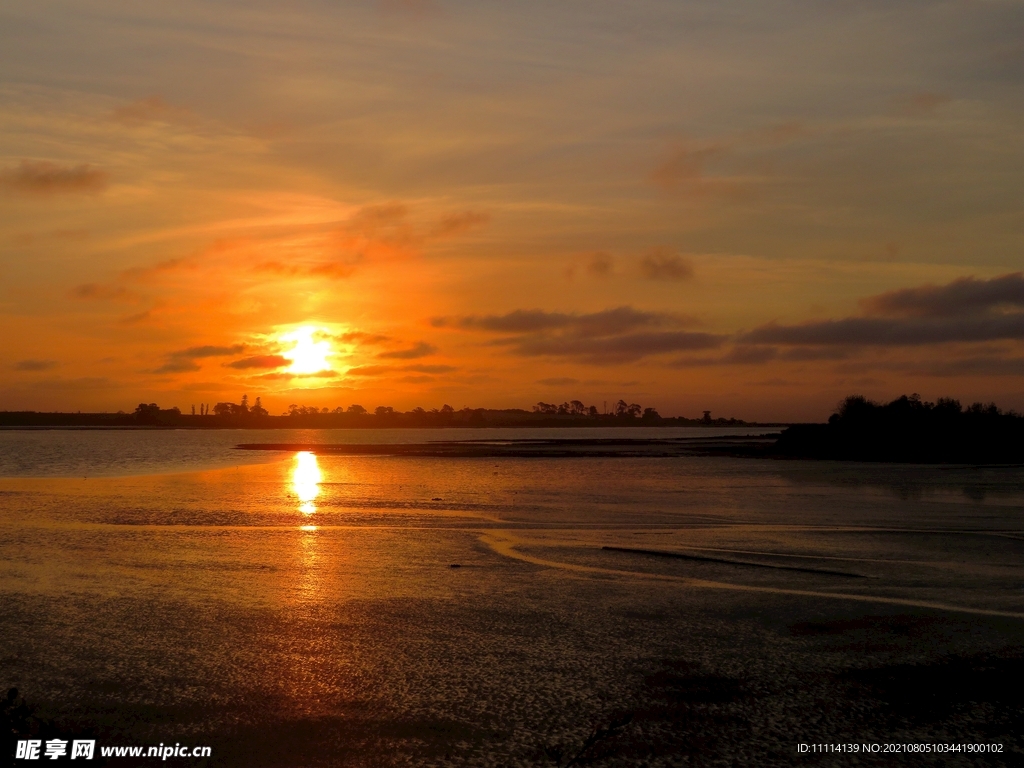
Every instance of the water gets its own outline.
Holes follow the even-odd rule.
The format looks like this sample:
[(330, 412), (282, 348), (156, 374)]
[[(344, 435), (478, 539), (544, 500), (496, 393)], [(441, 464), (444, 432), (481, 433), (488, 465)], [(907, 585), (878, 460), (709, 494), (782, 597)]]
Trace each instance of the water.
[(460, 440), (546, 438), (684, 438), (760, 434), (765, 428), (634, 428), (543, 429), (348, 429), (326, 430), (119, 430), (113, 429), (49, 430), (0, 429), (0, 477), (93, 477), (183, 472), (269, 461), (276, 458), (260, 452), (233, 450), (239, 443), (305, 443), (386, 444)]
[[(1024, 670), (1024, 473), (1019, 468), (921, 467), (713, 458), (456, 459), (260, 453), (236, 464), (232, 444), (266, 439), (249, 432), (3, 433), (6, 475), (0, 482), (0, 681), (13, 686), (68, 728), (89, 727), (105, 744), (211, 744), (216, 765), (260, 766), (351, 765), (558, 765), (581, 753), (598, 765), (791, 764), (797, 741), (985, 739), (1021, 750), (1019, 676)], [(274, 433), (271, 442), (354, 442), (354, 432)], [(361, 434), (364, 440), (451, 439), (456, 431), (393, 431)], [(916, 668), (929, 680), (956, 680), (915, 702)], [(942, 704), (951, 696), (969, 697), (972, 707)], [(607, 733), (588, 747), (596, 727)]]

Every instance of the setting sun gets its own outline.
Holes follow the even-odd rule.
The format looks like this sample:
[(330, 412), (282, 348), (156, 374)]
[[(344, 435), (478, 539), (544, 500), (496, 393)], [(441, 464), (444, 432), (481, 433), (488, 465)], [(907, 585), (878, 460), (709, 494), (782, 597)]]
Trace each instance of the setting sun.
[(332, 369), (328, 358), (334, 353), (330, 341), (324, 338), (316, 338), (321, 329), (311, 326), (303, 326), (279, 337), (283, 343), (291, 343), (292, 347), (281, 354), (293, 362), (287, 370), (291, 373), (298, 374), (311, 374)]

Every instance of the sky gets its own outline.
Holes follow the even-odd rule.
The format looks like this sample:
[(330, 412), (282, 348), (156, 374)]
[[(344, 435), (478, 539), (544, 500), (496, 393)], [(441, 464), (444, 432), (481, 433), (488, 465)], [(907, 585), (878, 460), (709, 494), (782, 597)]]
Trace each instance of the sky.
[(1024, 407), (1024, 1), (861, 0), (465, 2), (450, 0), (178, 2), (9, 0), (0, 11), (0, 410), (132, 410), (139, 401), (181, 407), (259, 397), (273, 414), (290, 405), (527, 408), (539, 401), (636, 402), (669, 415), (823, 421), (842, 397), (856, 393), (883, 400), (911, 393)]

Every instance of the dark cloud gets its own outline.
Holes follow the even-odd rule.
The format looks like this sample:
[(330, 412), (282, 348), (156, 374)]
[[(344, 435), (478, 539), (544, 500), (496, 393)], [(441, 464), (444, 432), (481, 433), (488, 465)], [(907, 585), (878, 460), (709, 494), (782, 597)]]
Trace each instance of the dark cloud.
[(25, 160), (15, 166), (0, 170), (0, 187), (5, 187), (20, 193), (36, 195), (48, 195), (66, 193), (97, 194), (106, 187), (108, 176), (106, 172), (92, 166), (83, 164), (62, 166), (51, 162)]
[(190, 359), (184, 358), (176, 358), (172, 357), (163, 365), (159, 368), (155, 369), (154, 373), (173, 373), (192, 372), (200, 370), (200, 366)]
[(771, 323), (739, 336), (742, 343), (758, 344), (865, 346), (911, 346), (959, 342), (973, 342), (1004, 339), (1024, 339), (1024, 312), (1006, 315), (964, 319), (958, 318), (940, 319), (859, 317), (808, 323), (790, 326)]
[(244, 351), (246, 345), (239, 344), (228, 346), (202, 345), (176, 351), (169, 354), (164, 365), (154, 371), (156, 373), (170, 373), (191, 372), (199, 370), (200, 366), (195, 361), (195, 359), (235, 355)]
[(779, 351), (775, 347), (757, 346), (747, 346), (741, 345), (734, 347), (724, 354), (717, 357), (683, 358), (672, 361), (667, 366), (675, 368), (702, 367), (724, 365), (747, 365), (764, 363), (779, 357)]
[(472, 316), (457, 318), (433, 318), (432, 323), (437, 327), (451, 327), (500, 333), (533, 333), (549, 331), (569, 331), (584, 336), (602, 336), (618, 334), (635, 329), (671, 326), (693, 325), (693, 319), (665, 313), (647, 312), (627, 306), (623, 306), (588, 314), (549, 312), (538, 310), (518, 310), (502, 315)]
[(340, 334), (334, 337), (338, 342), (345, 343), (363, 344), (376, 345), (390, 341), (390, 337), (383, 335), (357, 331), (353, 331)]
[(963, 278), (942, 286), (929, 285), (893, 291), (865, 299), (861, 302), (867, 313), (886, 316), (947, 318), (976, 316), (1001, 308), (1024, 308), (1024, 273), (1017, 272), (986, 280), (978, 280), (972, 277)]
[(905, 363), (890, 363), (878, 366), (891, 370), (920, 375), (939, 377), (982, 376), (1024, 376), (1024, 358), (1010, 358), (991, 355), (984, 355), (955, 359), (920, 361)]
[(725, 336), (713, 334), (676, 331), (642, 332), (592, 338), (561, 335), (553, 337), (522, 337), (505, 341), (513, 353), (522, 356), (547, 356), (573, 358), (591, 364), (615, 364), (635, 361), (650, 356), (674, 352), (712, 349), (721, 346), (726, 340)]
[(206, 345), (193, 347), (171, 353), (172, 357), (202, 358), (234, 355), (244, 351), (246, 345), (240, 344), (228, 346), (220, 346)]
[(133, 294), (127, 289), (121, 286), (112, 286), (95, 283), (87, 283), (75, 287), (71, 291), (72, 297), (80, 299), (111, 300), (121, 300), (133, 298)]
[(779, 354), (779, 358), (787, 361), (806, 362), (824, 360), (843, 360), (850, 356), (850, 352), (848, 349), (824, 347), (796, 347), (784, 351)]
[(416, 364), (412, 365), (403, 366), (401, 370), (430, 374), (440, 374), (453, 372), (459, 370), (455, 366), (439, 364), (435, 365)]
[(737, 337), (738, 343), (746, 345), (777, 345), (790, 347), (778, 354), (778, 358), (791, 361), (840, 360), (859, 347), (907, 347), (1024, 339), (1024, 273), (1012, 273), (990, 279), (962, 278), (944, 285), (927, 285), (896, 290), (863, 299), (861, 304), (866, 314), (862, 316), (789, 325), (769, 323)]
[(49, 370), (57, 366), (57, 362), (53, 360), (43, 360), (27, 359), (19, 361), (14, 364), (13, 369), (19, 371), (29, 371), (29, 372)]
[(457, 318), (434, 318), (434, 326), (449, 327), (506, 335), (488, 342), (492, 346), (505, 346), (514, 354), (524, 356), (548, 356), (578, 359), (591, 364), (620, 363), (669, 352), (713, 348), (721, 345), (726, 337), (712, 334), (656, 329), (678, 327), (693, 324), (693, 319), (677, 315), (639, 310), (627, 306), (586, 314), (548, 312), (537, 310), (516, 310), (505, 315), (473, 316)]
[(692, 279), (694, 275), (694, 268), (691, 262), (683, 257), (664, 248), (657, 248), (650, 251), (642, 257), (639, 264), (640, 272), (646, 279), (653, 280), (680, 281)]
[(438, 351), (436, 347), (426, 342), (421, 341), (409, 349), (395, 350), (379, 353), (377, 357), (383, 359), (414, 359), (432, 355)]
[(230, 362), (225, 364), (228, 367), (239, 369), (246, 369), (257, 368), (261, 369), (280, 368), (291, 364), (292, 361), (287, 358), (280, 355), (259, 355)]

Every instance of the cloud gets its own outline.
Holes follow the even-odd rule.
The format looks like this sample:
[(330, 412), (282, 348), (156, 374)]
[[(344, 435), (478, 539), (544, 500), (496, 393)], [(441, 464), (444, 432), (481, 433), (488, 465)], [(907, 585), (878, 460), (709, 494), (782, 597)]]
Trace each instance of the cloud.
[(921, 117), (931, 115), (940, 107), (952, 101), (951, 96), (932, 92), (920, 92), (901, 99), (898, 103), (901, 111), (908, 116)]
[(592, 277), (602, 279), (611, 276), (614, 271), (614, 259), (609, 253), (603, 252), (577, 254), (565, 269), (563, 275), (569, 280), (573, 279), (581, 264), (586, 273)]
[(379, 353), (377, 357), (383, 359), (414, 359), (432, 355), (438, 351), (436, 347), (426, 342), (422, 341), (412, 347), (407, 349), (395, 350)]
[(396, 370), (393, 366), (379, 365), (365, 365), (361, 366), (355, 366), (347, 370), (345, 376), (364, 376), (369, 377), (382, 375), (393, 372)]
[(775, 347), (747, 346), (735, 346), (725, 354), (717, 357), (682, 358), (668, 362), (668, 367), (677, 368), (702, 367), (724, 365), (747, 365), (758, 364), (770, 361), (778, 357), (779, 353)]
[(90, 300), (122, 300), (131, 299), (136, 296), (127, 289), (122, 286), (113, 286), (96, 283), (87, 283), (75, 287), (71, 291), (71, 296), (75, 298)]
[(1002, 307), (1011, 308), (1024, 308), (1024, 273), (1017, 272), (986, 280), (978, 280), (973, 277), (961, 278), (943, 286), (929, 285), (893, 291), (864, 299), (861, 303), (868, 313), (889, 316), (924, 317), (966, 317), (979, 315)]
[(878, 365), (876, 367), (918, 375), (941, 377), (982, 376), (1024, 376), (1024, 358), (1004, 357), (992, 355), (980, 355), (957, 359), (929, 360), (909, 362), (891, 362)]
[(339, 372), (332, 370), (324, 370), (316, 372), (299, 374), (287, 372), (273, 372), (260, 375), (256, 378), (268, 380), (277, 380), (303, 378), (333, 378), (341, 376)]
[(191, 359), (181, 358), (174, 358), (172, 357), (163, 365), (152, 372), (157, 373), (173, 373), (192, 372), (200, 370), (200, 366)]
[(35, 161), (23, 160), (18, 165), (0, 170), (0, 187), (5, 187), (15, 192), (32, 195), (75, 194), (96, 194), (103, 191), (107, 184), (108, 174), (100, 169), (84, 164), (63, 166), (47, 161)]
[(252, 271), (269, 273), (286, 276), (296, 276), (319, 277), (331, 279), (342, 279), (350, 277), (355, 271), (355, 264), (338, 261), (332, 261), (301, 265), (297, 264), (288, 264), (278, 261), (266, 261), (255, 264)]
[(122, 106), (114, 110), (110, 115), (110, 119), (127, 126), (134, 127), (155, 122), (185, 122), (195, 118), (190, 109), (169, 104), (160, 95), (154, 95)]
[(651, 172), (651, 179), (656, 185), (668, 190), (675, 190), (685, 184), (695, 185), (708, 182), (704, 175), (708, 163), (726, 152), (727, 146), (721, 142), (698, 148), (694, 148), (676, 144)]
[(205, 345), (192, 347), (172, 352), (168, 355), (165, 364), (153, 372), (156, 373), (176, 373), (197, 371), (201, 367), (194, 361), (197, 359), (235, 355), (245, 350), (245, 344), (227, 346)]
[(591, 364), (615, 364), (635, 361), (650, 356), (674, 352), (712, 349), (722, 345), (727, 337), (714, 334), (677, 331), (643, 332), (593, 338), (560, 335), (555, 337), (523, 337), (507, 341), (513, 353), (522, 356), (547, 356), (573, 358)]
[(17, 362), (12, 366), (14, 370), (21, 371), (43, 371), (51, 369), (58, 365), (57, 361), (51, 360), (45, 360), (26, 359)]
[(507, 347), (512, 354), (523, 356), (547, 356), (577, 359), (590, 364), (604, 364), (634, 361), (648, 356), (677, 351), (715, 348), (723, 344), (727, 337), (721, 335), (657, 329), (664, 328), (677, 328), (695, 323), (692, 318), (673, 314), (638, 310), (629, 305), (587, 314), (548, 312), (541, 310), (515, 310), (504, 315), (468, 316), (453, 318), (433, 318), (434, 327), (453, 327), (474, 331), (503, 334), (500, 338), (489, 341), (488, 345)]
[(641, 258), (639, 266), (641, 274), (647, 279), (654, 280), (682, 281), (692, 279), (694, 275), (694, 268), (691, 262), (678, 254), (672, 253), (668, 248), (654, 248)]
[(809, 345), (822, 347), (885, 346), (916, 346), (948, 343), (1024, 339), (1024, 311), (1006, 311), (1024, 309), (1024, 274), (1014, 273), (987, 280), (963, 278), (942, 286), (929, 285), (893, 291), (864, 299), (861, 303), (869, 315), (791, 325), (769, 323), (739, 337), (739, 342), (751, 344)]
[(335, 340), (342, 343), (348, 343), (374, 345), (385, 343), (391, 340), (389, 336), (378, 334), (372, 334), (367, 332), (357, 331), (345, 332), (334, 337)]
[(259, 355), (226, 363), (225, 366), (237, 369), (245, 369), (258, 368), (263, 369), (284, 367), (291, 364), (291, 360), (285, 357), (278, 355)]
[(120, 274), (121, 278), (127, 280), (140, 280), (151, 276), (187, 268), (195, 269), (196, 265), (192, 259), (183, 257), (165, 260), (148, 267), (136, 267), (123, 270)]
[(593, 276), (598, 277), (606, 277), (610, 275), (613, 269), (613, 260), (610, 254), (602, 252), (598, 252), (591, 255), (588, 259), (586, 265), (587, 272)]
[(544, 331), (565, 330), (587, 336), (611, 335), (638, 328), (690, 325), (694, 323), (694, 319), (672, 314), (636, 310), (628, 305), (587, 314), (548, 312), (541, 310), (516, 310), (503, 315), (467, 316), (456, 318), (434, 318), (431, 322), (436, 327), (456, 327), (468, 330), (476, 330), (503, 333), (532, 333)]
[(489, 215), (480, 212), (466, 211), (459, 213), (451, 214), (442, 218), (430, 231), (431, 236), (437, 238), (445, 238), (457, 236), (469, 230), (485, 224), (489, 221)]
[(546, 386), (560, 387), (574, 385), (579, 383), (579, 380), (571, 377), (553, 377), (539, 380), (536, 382)]
[(206, 345), (193, 347), (171, 353), (172, 356), (194, 358), (201, 358), (225, 356), (241, 353), (245, 348), (245, 344), (235, 344), (237, 345), (223, 346)]
[(447, 365), (410, 364), (401, 366), (385, 365), (365, 365), (352, 367), (346, 371), (346, 376), (372, 377), (388, 375), (404, 372), (410, 372), (424, 374), (440, 374), (449, 373), (459, 370), (456, 366)]
[(457, 366), (445, 365), (441, 364), (435, 365), (415, 364), (413, 365), (402, 366), (402, 370), (407, 371), (412, 371), (430, 374), (440, 374), (453, 372), (459, 370)]
[(1024, 339), (1024, 312), (1002, 317), (970, 319), (926, 319), (850, 318), (786, 326), (772, 323), (756, 329), (739, 337), (742, 342), (754, 344), (870, 346), (912, 346), (959, 342), (973, 342), (1004, 339)]

